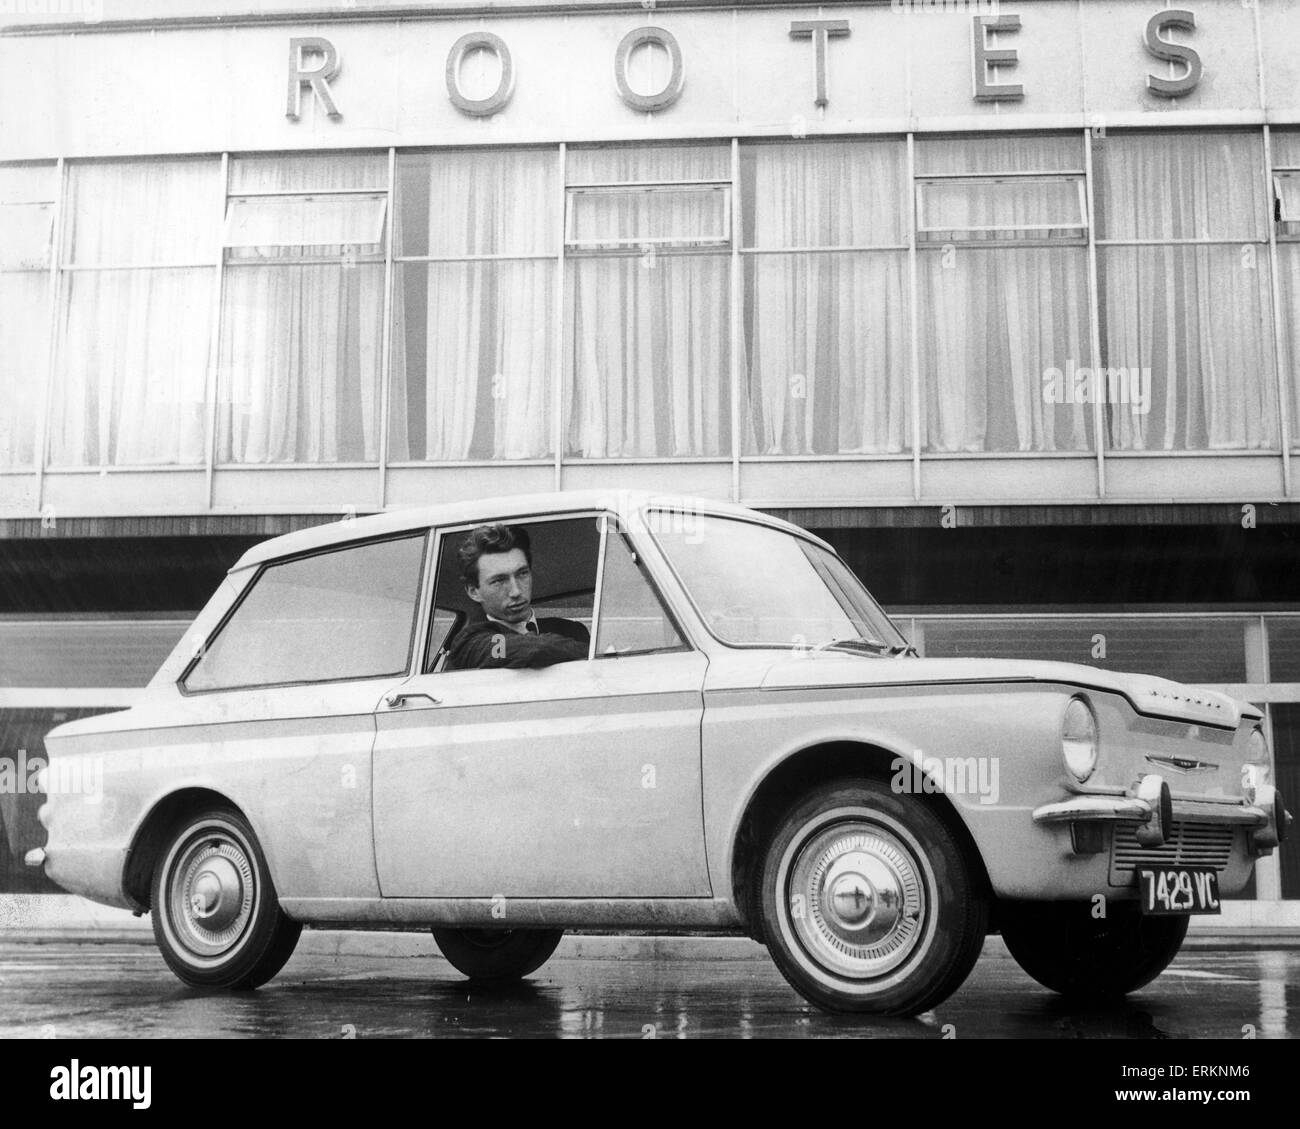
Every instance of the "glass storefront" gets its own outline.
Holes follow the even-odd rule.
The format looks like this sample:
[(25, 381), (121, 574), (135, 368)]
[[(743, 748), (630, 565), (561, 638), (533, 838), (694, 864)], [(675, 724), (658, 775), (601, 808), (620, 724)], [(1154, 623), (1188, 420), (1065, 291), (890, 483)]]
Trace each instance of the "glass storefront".
[(1148, 452), (1272, 452), (1300, 425), (1300, 132), (1204, 129), (764, 141), (95, 160), (0, 165), (0, 455), (0, 468), (167, 468), (286, 465), (357, 466), (628, 459), (691, 460), (828, 456), (907, 459), (1009, 454), (1093, 457)]

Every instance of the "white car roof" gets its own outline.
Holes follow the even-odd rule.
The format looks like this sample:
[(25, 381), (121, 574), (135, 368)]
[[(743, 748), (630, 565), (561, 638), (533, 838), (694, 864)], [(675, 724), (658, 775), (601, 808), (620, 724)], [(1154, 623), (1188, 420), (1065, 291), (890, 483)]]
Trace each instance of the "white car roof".
[(653, 507), (708, 514), (741, 517), (808, 537), (820, 544), (826, 543), (792, 524), (736, 504), (706, 498), (638, 491), (587, 490), (508, 496), (397, 509), (365, 517), (342, 519), (269, 539), (248, 549), (230, 571), (234, 572), (269, 561), (337, 545), (431, 527), (489, 520), (509, 520), (595, 510), (629, 514)]

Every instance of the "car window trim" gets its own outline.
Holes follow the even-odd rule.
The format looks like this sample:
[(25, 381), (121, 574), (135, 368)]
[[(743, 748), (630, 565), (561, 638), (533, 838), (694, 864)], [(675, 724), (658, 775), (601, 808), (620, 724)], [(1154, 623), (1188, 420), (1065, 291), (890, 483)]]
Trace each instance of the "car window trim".
[[(690, 652), (698, 652), (698, 648), (682, 626), (679, 618), (674, 611), (671, 602), (664, 597), (662, 586), (653, 575), (644, 552), (640, 551), (634, 540), (617, 515), (607, 513), (606, 518), (612, 518), (615, 531), (633, 558), (633, 564), (641, 578), (645, 581), (679, 640), (678, 644), (622, 654), (594, 655), (596, 659), (615, 658), (630, 658), (645, 655)], [(599, 633), (600, 620), (593, 615), (592, 645), (593, 653)], [(603, 568), (604, 550), (601, 555)]]
[(211, 644), (217, 640), (269, 569), (301, 560), (383, 543), (423, 538), (425, 544), (420, 563), (420, 575), (416, 587), (418, 600), (424, 589), (430, 528), (425, 527), (374, 537), (336, 543), (260, 562), (254, 574), (208, 636), (199, 652), (191, 658), (178, 676), (175, 684), (183, 697), (195, 697), (217, 693), (368, 681), (400, 677), (410, 669), (412, 655), (415, 650), (416, 631), (421, 609), (417, 603), (408, 639), (406, 662), (401, 671), (320, 679), (300, 679), (277, 682), (254, 683), (199, 689), (187, 687), (186, 680), (202, 660)]
[[(700, 649), (683, 625), (671, 601), (665, 598), (663, 586), (654, 575), (649, 562), (616, 513), (606, 509), (582, 509), (570, 511), (555, 511), (512, 518), (507, 516), (489, 519), (502, 524), (529, 525), (594, 517), (601, 522), (601, 533), (592, 620), (591, 639), (587, 661), (592, 662), (604, 657), (635, 657), (642, 654), (699, 653)], [(599, 626), (598, 613), (602, 590), (606, 531), (610, 519), (637, 559), (642, 573), (681, 641), (679, 646), (624, 656), (595, 656), (594, 649)], [(423, 619), (422, 646), (415, 650), (407, 678), (455, 672), (426, 670), (430, 659), (428, 651), (431, 641), (433, 602), (438, 583), (437, 571), (443, 550), (444, 538), (469, 531), (485, 523), (479, 520), (438, 527), (431, 529), (428, 585), (421, 611)], [(570, 589), (578, 593), (586, 589)]]

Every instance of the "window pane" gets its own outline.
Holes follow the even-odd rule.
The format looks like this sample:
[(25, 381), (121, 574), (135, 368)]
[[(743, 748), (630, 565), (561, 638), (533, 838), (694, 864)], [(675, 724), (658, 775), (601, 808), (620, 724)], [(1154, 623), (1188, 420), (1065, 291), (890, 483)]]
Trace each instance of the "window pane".
[(1081, 402), (1064, 375), (1090, 363), (1086, 252), (1082, 248), (962, 249), (953, 255), (935, 249), (919, 256), (921, 308), (920, 349), (925, 399), (924, 450), (940, 452), (1033, 451), (1083, 451), (1092, 445), (1092, 403)]
[(595, 651), (596, 656), (633, 654), (679, 647), (684, 645), (638, 560), (620, 532), (611, 525), (607, 537), (600, 609), (600, 624)]
[(774, 248), (839, 247), (902, 244), (907, 240), (906, 147), (902, 141), (810, 142), (744, 145), (741, 150), (742, 215), (745, 247)]
[(0, 271), (15, 270), (40, 270), (49, 267), (54, 204), (50, 203), (29, 203), (25, 204), (0, 204)]
[(1300, 682), (1300, 617), (1269, 617), (1266, 622), (1269, 645), (1269, 674), (1271, 682)]
[(53, 387), (50, 424), (50, 463), (61, 466), (202, 464), (206, 458), (204, 401), (211, 328), (214, 268), (79, 271), (66, 277), (67, 294), (58, 374)]
[(156, 263), (203, 264), (215, 262), (218, 247), (221, 206), (220, 164), (215, 158), (74, 164), (70, 167), (68, 206), (68, 258), (77, 265), (122, 265)]
[(731, 148), (729, 144), (679, 146), (614, 146), (603, 148), (569, 148), (566, 153), (566, 183), (608, 183), (640, 181), (731, 179)]
[(981, 238), (1081, 239), (1087, 235), (1080, 180), (1012, 177), (996, 179), (941, 181), (918, 185), (918, 238), (941, 241)]
[(366, 154), (344, 153), (242, 157), (232, 160), (230, 167), (230, 195), (277, 191), (290, 192), (309, 192), (327, 189), (370, 190), (387, 191), (389, 177), (387, 153), (380, 152)]
[(240, 197), (230, 199), (226, 220), (225, 243), (230, 248), (287, 248), (303, 253), (341, 253), (349, 247), (372, 253), (381, 251), (386, 203), (386, 195), (356, 195)]
[(557, 207), (558, 155), (556, 150), (529, 150), (521, 151), (481, 151), (399, 155), (397, 163), (397, 254), (402, 255), (428, 255), (555, 254), (557, 238)]
[(1151, 674), (1191, 684), (1245, 683), (1245, 620), (1228, 618), (1203, 619), (1086, 617), (1068, 618), (1022, 618), (989, 616), (976, 619), (922, 618), (925, 656), (930, 657), (984, 657), (1073, 662), (1113, 670)]
[(960, 136), (945, 138), (918, 138), (915, 145), (915, 168), (918, 176), (951, 174), (957, 175), (1017, 171), (1082, 171), (1084, 166), (1083, 141), (1078, 131), (1069, 134), (1049, 135)]
[(682, 246), (729, 243), (730, 237), (726, 190), (720, 187), (655, 186), (651, 187), (596, 189), (573, 189), (569, 191), (566, 242), (571, 246), (591, 249), (636, 246), (643, 242)]
[(567, 272), (568, 296), (567, 330), (570, 334), (566, 384), (568, 453), (580, 457), (691, 456), (730, 454), (729, 341), (729, 257), (724, 255), (661, 255), (652, 260), (637, 258), (584, 259), (573, 262)]
[(1263, 248), (1257, 256), (1243, 256), (1240, 246), (1101, 247), (1098, 256), (1102, 354), (1106, 370), (1124, 369), (1151, 387), (1149, 410), (1134, 412), (1130, 406), (1108, 405), (1107, 443), (1117, 450), (1204, 450), (1273, 448), (1279, 443), (1267, 253)]
[(250, 265), (227, 268), (224, 287), (218, 410), (218, 461), (240, 463), (298, 462), (325, 463), (376, 460), (378, 451), (376, 428), (382, 331), (384, 269), (382, 264), (332, 265)]
[(550, 261), (398, 264), (395, 295), (389, 456), (392, 461), (542, 458), (553, 452), (552, 406), (555, 376), (554, 321), (555, 263)]
[(784, 531), (745, 521), (704, 516), (680, 525), (665, 511), (663, 520), (652, 525), (656, 536), (711, 630), (725, 643), (800, 647), (853, 638), (877, 640), (886, 645), (902, 643), (896, 632), (855, 578), (814, 545)]
[(406, 670), (425, 540), (420, 536), (339, 550), (267, 567), (185, 681), (188, 689), (195, 690), (398, 675)]
[(42, 272), (0, 273), (0, 466), (27, 466), (33, 464), (34, 428), (48, 369), (48, 276)]
[(1278, 168), (1300, 168), (1300, 130), (1272, 128), (1270, 132), (1270, 144), (1273, 167)]
[(128, 620), (91, 621), (72, 619), (0, 622), (0, 687), (111, 687), (138, 688), (146, 686), (190, 626), (188, 621)]
[(0, 204), (15, 203), (48, 202), (54, 200), (57, 193), (57, 166), (51, 162), (27, 165), (0, 165)]
[(1286, 386), (1289, 390), (1291, 414), (1290, 444), (1294, 448), (1300, 448), (1300, 243), (1281, 243), (1277, 249), (1279, 294), (1279, 309), (1281, 317), (1281, 361), (1286, 378)]
[(1274, 176), (1274, 188), (1279, 210), (1279, 218), (1278, 235), (1284, 238), (1300, 236), (1300, 173), (1279, 173)]
[(744, 257), (744, 324), (748, 364), (747, 398), (750, 426), (745, 433), (745, 453), (774, 455), (902, 452), (911, 446), (911, 402), (907, 256), (903, 251)]
[(1174, 133), (1111, 133), (1093, 144), (1098, 238), (1206, 239), (1210, 238), (1264, 241), (1268, 238), (1268, 206), (1263, 181), (1262, 135), (1258, 134), (1178, 132)]

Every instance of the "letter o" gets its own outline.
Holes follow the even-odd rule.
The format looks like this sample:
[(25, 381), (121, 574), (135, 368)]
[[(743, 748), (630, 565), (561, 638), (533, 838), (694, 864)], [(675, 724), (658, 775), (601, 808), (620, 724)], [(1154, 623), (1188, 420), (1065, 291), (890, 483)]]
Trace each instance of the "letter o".
[[(652, 112), (668, 108), (678, 100), (683, 90), (685, 78), (682, 53), (674, 36), (666, 30), (658, 27), (642, 27), (629, 32), (622, 40), (617, 48), (615, 62), (615, 78), (620, 96), (627, 105), (637, 111)], [(672, 70), (667, 84), (658, 94), (642, 95), (632, 90), (627, 79), (628, 62), (633, 51), (646, 43), (661, 46), (668, 54)]]
[[(513, 94), (514, 74), (512, 57), (504, 40), (491, 32), (478, 31), (465, 34), (455, 42), (449, 53), (446, 66), (446, 82), (450, 100), (460, 111), (473, 116), (491, 116), (508, 104)], [(466, 55), (473, 50), (486, 50), (496, 55), (501, 65), (501, 78), (496, 90), (486, 98), (472, 99), (465, 96), (460, 88), (460, 71)]]

